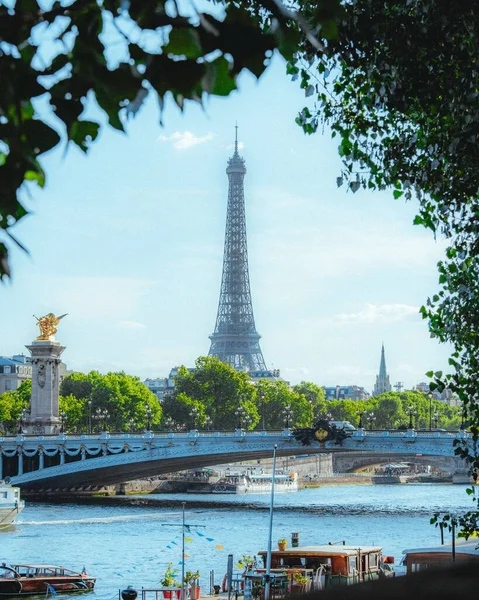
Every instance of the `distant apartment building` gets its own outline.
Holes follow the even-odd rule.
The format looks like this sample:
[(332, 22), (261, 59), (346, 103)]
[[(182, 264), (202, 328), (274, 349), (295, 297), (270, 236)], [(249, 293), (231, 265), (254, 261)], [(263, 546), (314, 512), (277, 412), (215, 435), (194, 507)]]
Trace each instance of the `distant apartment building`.
[(11, 357), (6, 357), (0, 356), (0, 394), (9, 391), (15, 390), (26, 380), (32, 378), (32, 373), (31, 358), (23, 355), (15, 355)]
[[(32, 368), (31, 357), (21, 354), (10, 357), (6, 357), (0, 356), (0, 394), (9, 391), (15, 390), (26, 380), (32, 378)], [(62, 361), (58, 367), (59, 382), (62, 382), (67, 371), (66, 366)]]
[(387, 374), (385, 357), (384, 344), (382, 346), (380, 364), (379, 373), (377, 377), (376, 376), (376, 381), (372, 395), (375, 396), (392, 391), (392, 387), (390, 383), (389, 375)]
[(453, 393), (450, 389), (446, 389), (441, 392), (436, 390), (431, 392), (429, 387), (429, 383), (424, 382), (420, 382), (415, 386), (414, 390), (417, 391), (428, 394), (431, 393), (433, 398), (451, 406), (460, 406), (460, 401), (457, 395)]
[(344, 386), (336, 385), (338, 386), (326, 387), (322, 387), (325, 391), (325, 400), (339, 400), (343, 399), (356, 400), (367, 400), (371, 395), (362, 387), (354, 385)]

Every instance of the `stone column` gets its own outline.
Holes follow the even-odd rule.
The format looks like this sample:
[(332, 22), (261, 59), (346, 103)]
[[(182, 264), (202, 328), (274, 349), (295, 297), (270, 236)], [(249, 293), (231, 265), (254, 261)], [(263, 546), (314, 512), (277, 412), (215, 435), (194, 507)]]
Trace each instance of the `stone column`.
[(62, 421), (59, 417), (59, 366), (61, 362), (61, 355), (65, 349), (57, 340), (35, 340), (30, 346), (26, 346), (32, 357), (32, 389), (30, 414), (25, 420), (25, 429), (27, 433), (40, 434), (52, 434), (59, 433)]

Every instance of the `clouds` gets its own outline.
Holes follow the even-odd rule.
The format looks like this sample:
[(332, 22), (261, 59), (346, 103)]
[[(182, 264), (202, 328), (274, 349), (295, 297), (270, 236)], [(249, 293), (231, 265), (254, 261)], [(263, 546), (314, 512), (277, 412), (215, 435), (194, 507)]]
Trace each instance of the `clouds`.
[(177, 131), (168, 136), (160, 136), (159, 140), (163, 142), (168, 142), (172, 144), (173, 148), (180, 150), (186, 150), (200, 144), (204, 144), (213, 140), (214, 134), (210, 132), (203, 136), (197, 136), (188, 130), (182, 133)]
[(419, 311), (418, 307), (398, 303), (392, 304), (376, 305), (368, 302), (360, 311), (353, 313), (339, 313), (332, 318), (336, 321), (348, 323), (373, 323), (382, 324), (391, 323), (399, 321), (403, 321), (413, 315), (417, 317)]

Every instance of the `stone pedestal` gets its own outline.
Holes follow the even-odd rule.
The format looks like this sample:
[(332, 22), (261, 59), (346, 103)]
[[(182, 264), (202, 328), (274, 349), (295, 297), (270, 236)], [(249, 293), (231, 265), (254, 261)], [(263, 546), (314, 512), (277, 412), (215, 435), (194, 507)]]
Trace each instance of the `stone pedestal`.
[(24, 428), (26, 433), (39, 434), (55, 434), (60, 432), (61, 422), (59, 415), (59, 395), (61, 355), (65, 349), (60, 343), (55, 340), (44, 341), (36, 340), (30, 346), (26, 346), (32, 356), (32, 387), (30, 415), (24, 421)]

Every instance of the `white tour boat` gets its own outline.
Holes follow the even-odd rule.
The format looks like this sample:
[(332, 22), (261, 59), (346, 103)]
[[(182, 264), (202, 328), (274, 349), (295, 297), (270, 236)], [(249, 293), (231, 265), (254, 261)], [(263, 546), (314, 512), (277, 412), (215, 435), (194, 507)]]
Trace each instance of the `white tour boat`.
[[(262, 471), (246, 471), (244, 472), (234, 472), (228, 473), (219, 479), (212, 487), (212, 493), (217, 494), (242, 494), (271, 493), (272, 485), (272, 473), (266, 473)], [(296, 492), (298, 489), (298, 478), (297, 473), (276, 472), (274, 480), (276, 493), (285, 492)]]
[(24, 508), (24, 502), (20, 498), (20, 489), (11, 485), (5, 481), (0, 480), (0, 528), (12, 524), (18, 515)]

